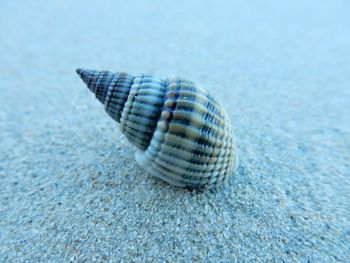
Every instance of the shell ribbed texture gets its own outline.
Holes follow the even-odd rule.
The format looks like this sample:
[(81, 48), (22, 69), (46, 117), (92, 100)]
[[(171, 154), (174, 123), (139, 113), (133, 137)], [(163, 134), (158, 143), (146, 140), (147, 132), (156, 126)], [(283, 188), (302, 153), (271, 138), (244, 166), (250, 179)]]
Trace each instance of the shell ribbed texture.
[(207, 91), (193, 82), (178, 78), (164, 79), (142, 74), (134, 76), (126, 73), (116, 73), (89, 71), (89, 80), (81, 70), (79, 74), (87, 84), (89, 88), (104, 105), (107, 112), (113, 119), (120, 123), (120, 128), (128, 140), (140, 149), (136, 154), (137, 163), (151, 174), (160, 178), (173, 185), (194, 188), (209, 188), (218, 186), (227, 180), (228, 176), (232, 174), (236, 162), (236, 148), (229, 120), (223, 109)]
[(164, 99), (164, 106), (153, 137), (147, 150), (143, 152), (138, 152), (136, 156), (138, 163), (151, 173), (174, 185), (180, 186), (201, 187), (205, 186), (210, 187), (219, 185), (228, 178), (233, 169), (235, 158), (234, 154), (235, 148), (229, 121), (226, 117), (223, 110), (208, 93), (207, 91), (199, 87), (194, 83), (189, 81), (178, 79), (169, 80), (167, 90)]
[(145, 151), (149, 145), (154, 133), (161, 111), (163, 104), (164, 96), (166, 89), (166, 81), (152, 76), (144, 75), (140, 75), (135, 78), (131, 87), (129, 95), (122, 112), (121, 123), (120, 127), (122, 132), (125, 134), (126, 138), (140, 149)]

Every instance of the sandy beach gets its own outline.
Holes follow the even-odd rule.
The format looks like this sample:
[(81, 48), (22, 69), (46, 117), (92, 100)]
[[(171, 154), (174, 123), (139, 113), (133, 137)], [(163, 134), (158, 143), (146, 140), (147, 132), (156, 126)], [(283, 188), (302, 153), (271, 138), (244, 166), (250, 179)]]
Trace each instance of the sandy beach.
[[(350, 4), (345, 1), (140, 1), (16, 1), (2, 0), (0, 6), (0, 262), (258, 262), (264, 261), (291, 262), (345, 262), (350, 260), (350, 85)], [(154, 74), (163, 77), (176, 75), (193, 80), (209, 90), (225, 108), (231, 120), (239, 151), (240, 165), (225, 186), (215, 191), (198, 192), (173, 187), (150, 175), (136, 164), (134, 155), (136, 150), (119, 131), (117, 125), (104, 111), (103, 107), (74, 72), (79, 67), (104, 70)]]

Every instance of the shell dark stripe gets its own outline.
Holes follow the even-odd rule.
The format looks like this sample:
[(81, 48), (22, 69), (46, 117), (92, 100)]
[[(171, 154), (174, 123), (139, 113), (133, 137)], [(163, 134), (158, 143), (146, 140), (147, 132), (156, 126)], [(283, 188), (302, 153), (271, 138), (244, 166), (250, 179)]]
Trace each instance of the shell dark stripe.
[[(186, 138), (182, 138), (178, 136), (170, 134), (167, 134), (166, 137), (167, 137), (168, 145), (173, 147), (174, 148), (179, 147), (177, 148), (181, 148), (189, 152), (191, 151), (189, 151), (191, 147), (187, 147), (191, 142), (191, 140)], [(197, 154), (198, 155), (209, 155), (215, 148), (211, 146), (200, 144), (193, 153)]]
[[(167, 141), (166, 143), (170, 146), (174, 148), (180, 148), (192, 153), (192, 154), (202, 156), (207, 156), (209, 157), (214, 155), (216, 156), (219, 151), (220, 147), (220, 145), (210, 146), (206, 144), (198, 144), (197, 142), (193, 142), (196, 144), (196, 148), (194, 150), (192, 146), (188, 146), (192, 144), (192, 141), (175, 135), (175, 136), (168, 134), (167, 137)], [(226, 147), (230, 147), (232, 145), (230, 145)]]
[[(166, 156), (171, 156), (175, 162), (178, 160), (183, 160), (189, 163), (197, 165), (206, 165), (208, 162), (208, 156), (198, 155), (196, 155), (196, 160), (190, 158), (192, 158), (194, 154), (188, 151), (181, 149), (175, 148), (168, 144), (164, 144), (163, 143), (162, 148), (164, 151)], [(156, 155), (157, 154), (156, 150), (158, 150), (152, 145), (150, 145), (148, 151), (149, 149), (150, 154)]]
[[(166, 156), (170, 156), (169, 160), (173, 160), (176, 164), (178, 160), (182, 160), (192, 164), (205, 166), (211, 168), (215, 167), (209, 162), (208, 163), (209, 156), (198, 155), (191, 152), (180, 149), (177, 149), (168, 144), (163, 144), (162, 149), (164, 151), (164, 155)], [(228, 162), (227, 158), (224, 157), (226, 156), (216, 156), (215, 161), (217, 164), (223, 163), (223, 164)], [(207, 169), (201, 168), (197, 168), (195, 166), (193, 170), (202, 171)], [(150, 145), (150, 152), (154, 151)]]
[[(207, 121), (203, 116), (203, 115), (196, 111), (189, 112), (187, 111), (178, 110), (175, 114), (174, 112), (174, 118), (177, 119), (185, 120), (190, 125), (194, 126), (194, 127), (199, 129), (203, 134), (206, 134), (212, 136), (216, 136), (220, 135), (221, 131), (220, 127), (219, 127), (214, 124)], [(206, 113), (208, 117), (208, 115), (210, 114)]]
[(225, 137), (221, 138), (220, 137), (221, 134), (216, 137), (216, 141), (213, 141), (211, 136), (206, 134), (201, 133), (198, 129), (191, 127), (187, 127), (187, 123), (183, 122), (180, 120), (173, 120), (169, 125), (168, 132), (173, 135), (175, 135), (184, 138), (186, 137), (195, 142), (199, 145), (207, 145), (215, 148), (216, 144), (220, 147), (225, 141)]
[(218, 164), (226, 165), (227, 161), (223, 158), (225, 157), (218, 158), (216, 164), (210, 164), (203, 162), (193, 162), (186, 159), (185, 160), (186, 155), (181, 156), (177, 153), (171, 153), (167, 151), (167, 147), (163, 146), (162, 149), (165, 150), (163, 155), (159, 156), (156, 162), (163, 163), (163, 166), (169, 165), (169, 167), (173, 167), (173, 170), (179, 172), (179, 174), (190, 174), (194, 177), (207, 177), (208, 173), (205, 171), (213, 171), (215, 170), (215, 166)]
[[(125, 73), (118, 73), (120, 74), (115, 74), (116, 77), (115, 77), (108, 90), (106, 98), (104, 103), (106, 112), (115, 120), (120, 123), (121, 113), (123, 108), (127, 100), (130, 91), (131, 85), (132, 82), (134, 78), (132, 75)], [(124, 80), (128, 80), (129, 81), (124, 81)]]
[[(179, 96), (180, 97), (179, 102), (184, 107), (189, 107), (194, 106), (199, 108), (204, 107), (208, 110), (207, 111), (211, 112), (213, 117), (214, 118), (218, 120), (223, 120), (223, 114), (217, 109), (216, 108), (217, 106), (215, 102), (208, 100), (208, 98), (200, 94), (194, 97), (195, 93), (181, 90)], [(197, 104), (195, 105), (191, 104), (192, 100), (194, 104), (195, 103)], [(186, 105), (188, 101), (190, 104)]]
[(145, 150), (148, 146), (147, 142), (142, 138), (138, 136), (138, 130), (134, 130), (134, 129), (130, 127), (126, 127), (125, 130), (125, 132), (126, 138), (136, 146), (143, 150)]
[[(179, 100), (178, 98), (177, 105), (179, 110), (185, 110), (190, 111), (195, 108), (196, 108), (196, 112), (201, 115), (204, 115), (207, 120), (212, 122), (215, 124), (220, 125), (220, 127), (224, 126), (225, 125), (223, 117), (212, 111), (208, 110), (208, 108), (204, 106), (206, 105), (199, 104), (194, 101), (190, 101), (186, 100), (180, 98)], [(210, 114), (207, 113), (209, 112)]]
[(127, 99), (127, 95), (123, 94), (122, 95), (118, 97), (120, 98), (113, 97), (109, 98), (108, 103), (108, 108), (117, 109), (122, 109), (124, 105), (125, 104), (118, 103), (122, 100), (126, 100)]
[(114, 94), (117, 95), (118, 95), (118, 93), (124, 94), (126, 93), (128, 94), (132, 85), (132, 83), (128, 82), (122, 82), (124, 83), (120, 82), (116, 81), (116, 82), (113, 83), (115, 84), (112, 84), (114, 88)]
[(96, 86), (91, 84), (97, 83), (96, 82), (97, 78), (98, 78), (99, 72), (92, 71), (90, 75), (90, 76), (87, 81), (87, 85), (92, 92), (95, 93), (96, 89), (95, 90)]
[(142, 85), (144, 86), (139, 88), (141, 88), (138, 92), (138, 96), (153, 96), (158, 97), (162, 94), (164, 93), (159, 90), (160, 86), (160, 84), (159, 86), (158, 84), (156, 89), (150, 86), (148, 86)]
[[(130, 114), (128, 118), (128, 125), (122, 127), (128, 127), (132, 128), (136, 131), (140, 131), (141, 130), (144, 132), (151, 134), (153, 134), (154, 128), (154, 124), (153, 124), (147, 120), (140, 119), (139, 116), (134, 115)], [(137, 121), (140, 120), (140, 122)]]
[(150, 119), (154, 120), (156, 123), (159, 117), (159, 113), (154, 111), (154, 109), (151, 105), (144, 103), (139, 103), (141, 104), (136, 105), (131, 109), (131, 113), (137, 116), (143, 117), (145, 116)]
[(202, 165), (208, 164), (210, 157), (208, 154), (204, 154), (200, 153), (199, 152), (198, 150), (191, 152), (187, 150), (185, 149), (187, 148), (180, 148), (181, 145), (175, 145), (168, 142), (168, 143), (163, 145), (163, 149), (167, 152), (172, 152), (177, 158), (187, 160), (187, 161), (192, 163), (193, 164), (204, 164)]
[(104, 103), (108, 88), (115, 75), (107, 71), (103, 71), (99, 73), (95, 84), (95, 95), (98, 100), (102, 103)]
[[(154, 105), (156, 107), (161, 108), (161, 107), (163, 104), (162, 98), (160, 96), (158, 97), (153, 96), (149, 95), (142, 95), (136, 94), (135, 97), (137, 96), (136, 100), (139, 101), (147, 101), (147, 102), (147, 104), (152, 105)], [(142, 103), (142, 104), (146, 104), (146, 103)]]

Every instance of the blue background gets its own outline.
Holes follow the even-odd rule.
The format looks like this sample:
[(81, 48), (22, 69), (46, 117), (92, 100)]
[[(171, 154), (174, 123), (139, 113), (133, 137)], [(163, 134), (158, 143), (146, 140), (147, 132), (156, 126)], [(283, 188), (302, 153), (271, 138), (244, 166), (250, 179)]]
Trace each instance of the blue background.
[[(0, 261), (57, 261), (78, 260), (115, 261), (206, 260), (215, 262), (232, 260), (337, 261), (349, 261), (350, 227), (350, 106), (350, 5), (348, 1), (84, 1), (17, 1), (1, 0), (0, 8)], [(240, 153), (240, 167), (225, 187), (216, 192), (197, 193), (174, 188), (149, 175), (134, 162), (134, 149), (119, 132), (116, 123), (105, 114), (103, 108), (83, 84), (74, 71), (79, 67), (117, 71), (150, 73), (163, 77), (176, 75), (196, 81), (209, 90), (223, 105), (231, 119)]]

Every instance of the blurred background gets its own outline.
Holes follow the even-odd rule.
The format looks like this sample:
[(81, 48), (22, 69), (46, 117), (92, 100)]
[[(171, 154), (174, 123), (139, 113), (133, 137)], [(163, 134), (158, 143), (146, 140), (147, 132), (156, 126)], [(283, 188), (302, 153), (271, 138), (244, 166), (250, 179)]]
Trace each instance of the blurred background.
[[(350, 237), (350, 185), (349, 181), (350, 151), (350, 5), (348, 1), (91, 1), (48, 1), (0, 0), (0, 261), (123, 261), (230, 261), (234, 259), (257, 261), (277, 259), (284, 261), (348, 261)], [(77, 67), (135, 73), (148, 73), (163, 77), (175, 75), (193, 80), (205, 87), (221, 102), (231, 118), (240, 154), (240, 168), (221, 191), (200, 193), (173, 188), (147, 174), (134, 161), (134, 149), (119, 132), (116, 125), (74, 72)]]

